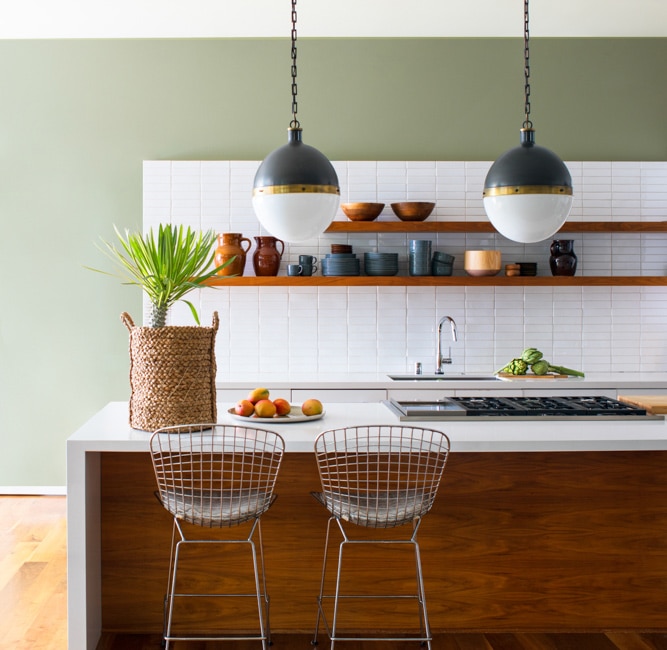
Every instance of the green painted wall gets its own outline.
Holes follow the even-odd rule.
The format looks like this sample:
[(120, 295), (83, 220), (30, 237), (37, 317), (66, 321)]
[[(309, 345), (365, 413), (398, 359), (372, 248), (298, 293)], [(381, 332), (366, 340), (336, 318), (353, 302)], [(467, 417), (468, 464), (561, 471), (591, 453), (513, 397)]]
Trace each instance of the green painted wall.
[[(140, 315), (140, 294), (82, 268), (102, 261), (93, 242), (112, 236), (112, 224), (137, 228), (141, 222), (141, 162), (146, 159), (258, 159), (283, 142), (290, 117), (289, 45), (286, 39), (211, 40), (170, 40), (0, 41), (0, 409), (0, 433), (4, 445), (0, 461), (0, 486), (65, 484), (65, 439), (109, 400), (128, 399), (127, 332), (118, 320), (121, 310)], [(520, 39), (299, 39), (299, 113), (306, 140), (334, 159), (490, 160), (517, 143), (523, 108), (523, 50)], [(538, 143), (554, 149), (566, 160), (667, 160), (667, 39), (533, 39), (531, 49), (533, 114)]]

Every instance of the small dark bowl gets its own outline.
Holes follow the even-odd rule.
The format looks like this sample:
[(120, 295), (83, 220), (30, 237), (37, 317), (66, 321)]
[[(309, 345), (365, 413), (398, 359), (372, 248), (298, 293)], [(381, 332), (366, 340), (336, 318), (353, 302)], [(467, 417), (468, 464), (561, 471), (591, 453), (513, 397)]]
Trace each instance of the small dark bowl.
[(353, 221), (373, 221), (379, 216), (383, 209), (385, 204), (383, 203), (361, 202), (355, 203), (345, 203), (341, 204), (341, 209), (348, 218)]
[(435, 202), (400, 202), (391, 204), (392, 209), (398, 218), (404, 221), (424, 221), (431, 213), (435, 206)]

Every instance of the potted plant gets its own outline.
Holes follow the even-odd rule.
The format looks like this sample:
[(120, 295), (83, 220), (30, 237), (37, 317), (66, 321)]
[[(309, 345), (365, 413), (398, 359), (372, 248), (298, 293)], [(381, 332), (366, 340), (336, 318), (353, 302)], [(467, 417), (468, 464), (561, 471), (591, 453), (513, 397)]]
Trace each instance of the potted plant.
[[(202, 285), (233, 260), (213, 269), (216, 236), (214, 231), (196, 232), (189, 227), (160, 224), (156, 235), (152, 229), (146, 234), (126, 232), (124, 236), (115, 228), (120, 244), (104, 242), (103, 250), (119, 269), (116, 273), (94, 270), (121, 278), (124, 283), (141, 287), (151, 302), (150, 324), (144, 327), (137, 327), (126, 312), (120, 316), (130, 333), (130, 424), (133, 428), (151, 431), (161, 427), (215, 422), (217, 418), (215, 378), (216, 373), (215, 350), (215, 337), (218, 327), (218, 314), (214, 311), (212, 327), (201, 327), (196, 307), (184, 297)], [(185, 301), (192, 313), (197, 326), (166, 326), (168, 309), (177, 301)]]

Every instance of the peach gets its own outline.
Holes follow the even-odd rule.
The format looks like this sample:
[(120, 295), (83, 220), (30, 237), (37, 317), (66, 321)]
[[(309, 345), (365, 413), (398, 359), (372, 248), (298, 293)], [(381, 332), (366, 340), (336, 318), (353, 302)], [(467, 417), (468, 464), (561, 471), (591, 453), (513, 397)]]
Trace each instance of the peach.
[(234, 408), (235, 413), (241, 416), (248, 417), (254, 413), (255, 407), (249, 400), (243, 399), (237, 402)]
[(301, 409), (304, 415), (309, 416), (320, 415), (323, 411), (323, 407), (322, 403), (318, 399), (310, 398), (303, 402)]
[(260, 399), (255, 405), (255, 416), (262, 418), (271, 418), (275, 416), (277, 411), (276, 407), (273, 402), (267, 399)]
[(291, 406), (289, 402), (283, 398), (279, 398), (272, 401), (275, 406), (277, 415), (282, 416), (289, 414), (291, 410)]
[(247, 398), (247, 400), (254, 404), (261, 400), (265, 400), (269, 398), (269, 390), (266, 388), (256, 388), (250, 392)]

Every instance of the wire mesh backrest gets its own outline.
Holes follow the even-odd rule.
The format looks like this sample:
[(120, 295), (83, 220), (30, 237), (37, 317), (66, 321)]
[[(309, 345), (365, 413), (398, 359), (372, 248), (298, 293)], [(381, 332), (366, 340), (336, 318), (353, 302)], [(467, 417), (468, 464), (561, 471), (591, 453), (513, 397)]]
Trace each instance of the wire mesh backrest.
[(319, 436), (314, 446), (321, 480), (323, 502), (333, 515), (360, 525), (372, 527), (391, 527), (404, 524), (426, 514), (431, 508), (435, 499), (448, 456), (450, 445), (448, 437), (443, 432), (417, 427), (376, 425), (329, 430)]
[(273, 493), (284, 450), (284, 441), (278, 433), (250, 427), (210, 424), (189, 425), (189, 432), (179, 433), (184, 427), (169, 427), (158, 430), (151, 436), (150, 447), (160, 501), (169, 512), (179, 519), (201, 526), (215, 527), (232, 526), (260, 516), (269, 508), (273, 500)]

